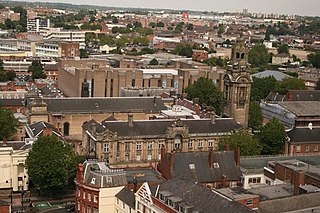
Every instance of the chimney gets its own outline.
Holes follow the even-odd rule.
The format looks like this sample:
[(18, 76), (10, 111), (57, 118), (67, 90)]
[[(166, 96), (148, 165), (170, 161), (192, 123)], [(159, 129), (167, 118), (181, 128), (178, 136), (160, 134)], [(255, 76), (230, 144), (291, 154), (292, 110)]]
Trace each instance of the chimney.
[(210, 116), (211, 124), (215, 124), (216, 122), (215, 114), (212, 110), (210, 113)]
[(294, 188), (294, 195), (298, 195), (299, 193), (299, 186), (304, 185), (305, 183), (305, 176), (304, 171), (300, 171), (302, 170), (298, 171), (295, 171), (294, 173), (294, 177), (293, 181), (295, 182), (293, 182)]
[(236, 148), (235, 153), (235, 160), (236, 166), (240, 166), (240, 148)]
[(52, 136), (52, 129), (47, 127), (46, 127), (44, 128), (43, 129), (43, 136), (46, 136), (44, 137), (48, 136)]
[(227, 183), (226, 176), (225, 174), (222, 174), (221, 181), (222, 188), (225, 188), (226, 186), (226, 181)]
[(166, 150), (165, 146), (166, 145), (162, 144), (161, 149), (161, 162), (163, 158), (164, 159), (165, 158)]
[(156, 99), (157, 99), (155, 95), (153, 98), (153, 105), (156, 106), (157, 104), (156, 103)]
[(138, 189), (138, 186), (136, 177), (133, 177), (133, 192), (136, 193)]
[(209, 168), (212, 168), (213, 167), (214, 159), (214, 152), (212, 148), (209, 150), (209, 159), (208, 157)]
[(224, 145), (224, 151), (229, 151), (229, 145), (230, 144), (226, 143)]
[(3, 139), (3, 146), (7, 146), (7, 138), (5, 136)]
[(129, 114), (128, 115), (128, 123), (129, 127), (133, 127), (133, 115)]
[(172, 171), (174, 162), (174, 153), (172, 150), (170, 154), (170, 158), (169, 167), (170, 171)]
[(82, 183), (83, 181), (83, 167), (82, 163), (78, 163), (77, 172), (77, 177), (76, 178), (78, 182)]

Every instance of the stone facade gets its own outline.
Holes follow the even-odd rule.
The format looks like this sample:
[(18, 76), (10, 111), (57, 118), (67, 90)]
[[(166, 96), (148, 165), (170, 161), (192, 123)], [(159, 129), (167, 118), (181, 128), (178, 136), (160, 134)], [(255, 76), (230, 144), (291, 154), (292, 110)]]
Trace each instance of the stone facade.
[(224, 106), (223, 111), (224, 115), (228, 116), (233, 118), (245, 127), (249, 126), (248, 125), (249, 105), (250, 101), (251, 81), (250, 75), (247, 70), (248, 66), (248, 51), (246, 45), (242, 41), (238, 41), (233, 48), (232, 51), (231, 61), (232, 65), (227, 71), (227, 73), (224, 78), (223, 89)]

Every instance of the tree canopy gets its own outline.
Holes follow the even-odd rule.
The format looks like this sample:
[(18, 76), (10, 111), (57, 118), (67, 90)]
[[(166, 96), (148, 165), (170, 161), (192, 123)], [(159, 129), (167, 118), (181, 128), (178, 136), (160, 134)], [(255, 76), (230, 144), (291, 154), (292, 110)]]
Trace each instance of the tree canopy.
[(268, 123), (260, 128), (260, 131), (258, 135), (260, 143), (262, 147), (262, 154), (267, 155), (271, 155), (280, 154), (284, 152), (284, 146), (286, 138), (286, 136), (285, 127), (281, 124), (279, 120), (275, 118), (272, 118)]
[(266, 68), (270, 59), (270, 56), (266, 47), (262, 44), (257, 44), (251, 48), (248, 54), (248, 60), (252, 67), (254, 67), (262, 69)]
[(313, 65), (312, 66), (316, 68), (320, 68), (320, 51), (315, 52), (317, 53), (312, 53), (307, 56), (309, 63)]
[(26, 160), (26, 167), (28, 171), (30, 178), (36, 187), (43, 193), (47, 193), (54, 194), (58, 192), (65, 186), (67, 185), (69, 180), (76, 172), (77, 161), (77, 157), (73, 151), (71, 145), (64, 143), (53, 136), (39, 137), (36, 142), (32, 146), (32, 148), (29, 152), (28, 156)]
[(43, 70), (43, 67), (40, 61), (34, 60), (30, 66), (29, 66), (28, 70), (29, 74), (31, 71), (32, 75), (31, 74), (33, 80), (34, 79), (46, 78), (46, 76)]
[(148, 63), (151, 65), (158, 65), (159, 63), (157, 59), (155, 58), (154, 58)]
[(289, 48), (287, 44), (283, 44), (279, 45), (279, 47), (277, 48), (277, 52), (280, 54), (288, 54), (289, 56)]
[(192, 84), (188, 86), (185, 90), (188, 99), (198, 98), (200, 103), (200, 104), (204, 104), (208, 106), (212, 106), (217, 114), (220, 114), (221, 110), (222, 96), (222, 92), (213, 84), (212, 80), (202, 77), (199, 78), (199, 79)]
[(174, 50), (174, 54), (175, 53), (179, 55), (189, 57), (189, 58), (193, 56), (192, 55), (193, 51), (191, 46), (187, 45), (178, 44)]
[(320, 78), (316, 81), (315, 90), (320, 90)]
[(13, 113), (11, 110), (7, 109), (1, 107), (1, 100), (0, 102), (0, 140), (3, 140), (3, 138), (9, 138), (15, 134), (17, 130), (18, 125), (19, 125), (17, 120), (14, 118)]
[(242, 129), (239, 130), (234, 132), (233, 131), (232, 135), (227, 137), (221, 138), (218, 144), (218, 148), (219, 150), (223, 150), (225, 146), (225, 144), (227, 144), (231, 150), (236, 150), (236, 148), (240, 148), (240, 154), (243, 156), (259, 155), (261, 151), (261, 148), (259, 144), (259, 140), (246, 131), (248, 130)]
[(251, 100), (254, 101), (259, 101), (262, 99), (266, 98), (268, 94), (272, 91), (274, 91), (276, 84), (277, 81), (276, 80), (273, 76), (268, 76), (270, 77), (261, 78), (253, 77), (253, 81), (251, 87)]
[(280, 81), (276, 83), (275, 92), (277, 92), (284, 95), (289, 91), (287, 90), (305, 90), (306, 88), (306, 86), (303, 80), (296, 78), (287, 78), (282, 81)]
[(260, 107), (259, 102), (253, 101), (250, 103), (249, 110), (249, 117), (248, 126), (254, 130), (260, 129), (258, 128), (262, 125), (263, 117), (262, 112)]

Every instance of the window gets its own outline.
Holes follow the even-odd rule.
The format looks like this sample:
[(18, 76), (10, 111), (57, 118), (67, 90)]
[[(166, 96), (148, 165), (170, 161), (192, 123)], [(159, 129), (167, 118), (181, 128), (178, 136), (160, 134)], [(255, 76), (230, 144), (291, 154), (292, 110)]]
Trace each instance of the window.
[(193, 148), (193, 144), (192, 140), (189, 140), (188, 144), (188, 148), (191, 149)]
[(301, 148), (300, 145), (297, 145), (296, 148), (296, 152), (300, 152)]
[(185, 209), (181, 206), (179, 206), (179, 213), (185, 213)]
[(142, 149), (142, 145), (140, 141), (139, 143), (136, 144), (136, 150), (141, 150)]
[(80, 192), (81, 192), (79, 188), (78, 190), (78, 194), (77, 192), (78, 197), (80, 197)]
[(201, 148), (203, 148), (203, 140), (200, 140), (198, 143), (198, 147)]
[(163, 144), (164, 143), (160, 142), (158, 144), (158, 149), (161, 149)]
[(140, 161), (141, 159), (141, 155), (137, 155), (136, 158), (137, 161)]
[(147, 155), (147, 160), (150, 161), (152, 160), (152, 155), (150, 154)]
[(118, 197), (116, 201), (117, 205), (119, 205), (119, 201)]
[(318, 144), (315, 144), (314, 147), (314, 152), (318, 152)]
[(165, 197), (161, 194), (159, 192), (159, 198), (161, 201), (165, 201)]
[(254, 200), (250, 199), (246, 201), (246, 205), (249, 206), (253, 205), (253, 201)]
[(214, 143), (214, 141), (213, 140), (209, 140), (208, 142), (208, 146), (211, 147), (213, 147)]
[(305, 147), (305, 152), (309, 152), (310, 147), (311, 146), (307, 145)]
[(213, 167), (215, 168), (219, 168), (219, 166), (220, 168), (219, 163), (213, 163)]
[(87, 196), (88, 196), (88, 201), (91, 201), (91, 194), (89, 192)]
[(125, 205), (126, 206), (124, 202), (122, 202), (122, 208), (125, 209)]
[(83, 195), (83, 199), (86, 199), (86, 192), (84, 190)]
[(130, 151), (130, 143), (125, 143), (125, 151)]
[(98, 199), (98, 196), (96, 195), (94, 195), (94, 203), (97, 203)]
[(63, 131), (65, 136), (68, 136), (69, 134), (70, 124), (67, 122), (66, 121), (63, 125)]
[(109, 153), (110, 152), (109, 143), (103, 143), (103, 152), (105, 153)]
[(256, 177), (254, 178), (249, 178), (248, 182), (249, 184), (252, 183), (261, 183), (261, 177)]
[(174, 149), (180, 149), (181, 145), (182, 137), (179, 135), (175, 137), (174, 140)]
[(153, 143), (152, 142), (148, 142), (147, 144), (147, 148), (148, 150), (152, 150), (153, 148)]

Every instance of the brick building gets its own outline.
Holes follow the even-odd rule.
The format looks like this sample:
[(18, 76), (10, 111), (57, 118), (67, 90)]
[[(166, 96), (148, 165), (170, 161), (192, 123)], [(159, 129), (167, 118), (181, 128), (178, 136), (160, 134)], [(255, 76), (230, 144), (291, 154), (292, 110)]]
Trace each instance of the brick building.
[(99, 123), (94, 120), (87, 122), (83, 126), (82, 150), (86, 152), (93, 149), (96, 153), (99, 160), (108, 162), (114, 165), (123, 165), (148, 164), (157, 162), (161, 156), (161, 148), (163, 144), (169, 154), (171, 151), (178, 152), (188, 152), (207, 151), (211, 148), (215, 149), (219, 138), (229, 134), (242, 126), (233, 119), (229, 118), (217, 118), (213, 115), (208, 119), (195, 119), (177, 120), (171, 119), (149, 120), (134, 120), (132, 115), (129, 115), (127, 121), (103, 121)]
[(203, 62), (203, 61), (208, 60), (208, 52), (205, 50), (193, 50), (192, 56), (192, 60)]
[(11, 204), (2, 200), (0, 200), (0, 212), (3, 213), (11, 213)]

